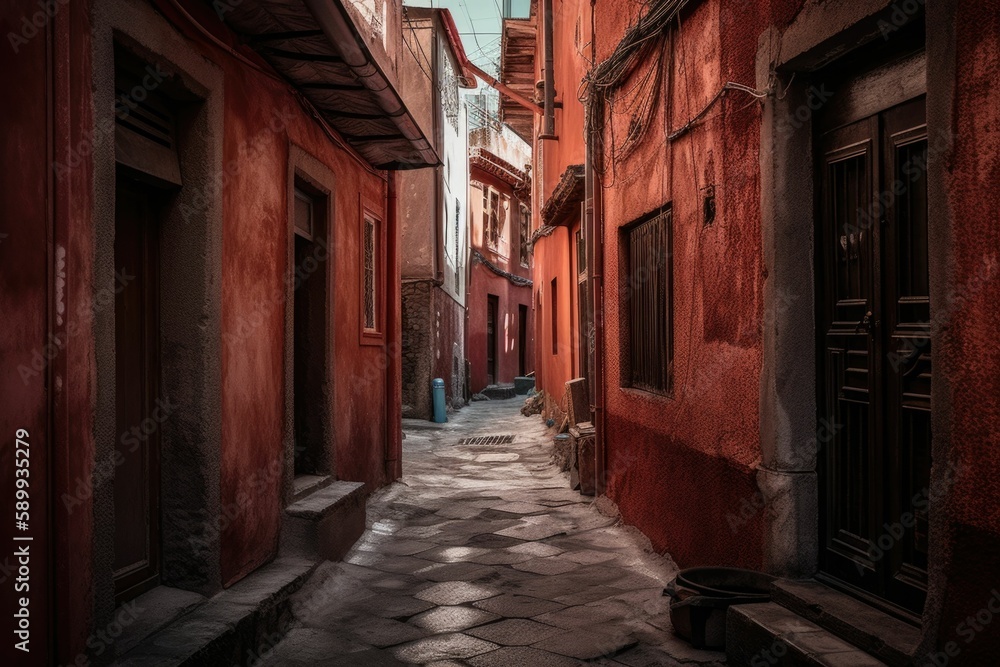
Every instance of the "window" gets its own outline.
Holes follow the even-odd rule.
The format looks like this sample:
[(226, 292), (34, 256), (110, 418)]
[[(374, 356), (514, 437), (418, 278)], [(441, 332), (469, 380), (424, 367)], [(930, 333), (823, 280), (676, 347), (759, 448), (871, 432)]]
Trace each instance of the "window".
[(552, 278), (550, 286), (550, 301), (551, 339), (552, 355), (557, 355), (559, 346), (558, 337), (558, 291), (557, 278)]
[(520, 207), (519, 253), (521, 266), (527, 268), (530, 266), (529, 250), (530, 236), (530, 214), (529, 210), (526, 206), (522, 205)]
[(363, 250), (363, 265), (362, 270), (364, 331), (368, 333), (378, 332), (377, 309), (377, 285), (378, 221), (366, 215), (364, 218), (362, 246)]
[(310, 242), (313, 238), (314, 223), (315, 213), (315, 205), (312, 197), (298, 187), (294, 187), (294, 214), (295, 232)]
[(506, 257), (509, 251), (509, 242), (507, 238), (507, 217), (511, 199), (506, 195), (502, 195), (492, 187), (484, 187), (483, 194), (483, 226), (486, 245), (488, 249)]
[(623, 229), (623, 291), (622, 317), (623, 321), (623, 370), (622, 385), (655, 393), (668, 394), (671, 389), (672, 363), (672, 285), (671, 210), (665, 208)]

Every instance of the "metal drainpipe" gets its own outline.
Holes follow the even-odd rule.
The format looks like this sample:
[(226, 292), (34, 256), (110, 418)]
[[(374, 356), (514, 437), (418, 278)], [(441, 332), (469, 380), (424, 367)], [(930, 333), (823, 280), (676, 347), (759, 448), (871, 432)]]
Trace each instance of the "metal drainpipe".
[[(603, 222), (601, 193), (597, 183), (597, 172), (595, 166), (595, 153), (600, 147), (595, 135), (603, 121), (603, 109), (598, 109), (596, 118), (589, 118), (585, 160), (585, 190), (587, 235), (588, 275), (591, 280), (591, 293), (592, 323), (594, 327), (594, 362), (592, 367), (595, 429), (595, 493), (599, 496), (605, 494), (606, 486), (604, 355), (603, 267)], [(596, 62), (596, 33), (593, 22), (596, 0), (591, 0), (592, 33), (591, 40), (592, 62)]]
[(543, 0), (544, 14), (544, 104), (542, 133), (537, 137), (541, 140), (550, 139), (556, 139), (554, 114), (555, 105), (554, 70), (553, 37), (554, 33), (553, 26), (553, 0)]
[(402, 445), (401, 414), (401, 366), (402, 360), (401, 337), (401, 291), (400, 268), (400, 227), (398, 215), (396, 187), (397, 173), (391, 170), (387, 176), (387, 195), (386, 216), (388, 229), (386, 254), (388, 271), (386, 277), (387, 283), (386, 344), (385, 353), (388, 357), (386, 376), (386, 449), (385, 472), (387, 479), (391, 481), (400, 478), (402, 473), (401, 453)]

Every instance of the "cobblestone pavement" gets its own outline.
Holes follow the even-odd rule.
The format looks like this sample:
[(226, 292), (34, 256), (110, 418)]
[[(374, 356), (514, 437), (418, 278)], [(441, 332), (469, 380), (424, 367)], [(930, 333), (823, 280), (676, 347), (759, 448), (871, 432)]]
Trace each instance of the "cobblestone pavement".
[[(721, 663), (722, 653), (695, 650), (672, 634), (662, 588), (676, 570), (671, 561), (643, 548), (642, 536), (597, 510), (593, 502), (568, 489), (568, 478), (550, 463), (551, 440), (539, 418), (519, 415), (520, 399), (474, 403), (453, 415), (446, 426), (405, 420), (404, 479), (371, 497), (368, 508), (369, 528), (342, 563), (324, 563), (292, 601), (296, 622), (283, 641), (263, 655), (262, 665), (432, 665), (438, 667), (560, 666), (585, 664), (641, 666)], [(515, 434), (513, 444), (488, 445), (458, 444), (463, 438), (495, 434)]]

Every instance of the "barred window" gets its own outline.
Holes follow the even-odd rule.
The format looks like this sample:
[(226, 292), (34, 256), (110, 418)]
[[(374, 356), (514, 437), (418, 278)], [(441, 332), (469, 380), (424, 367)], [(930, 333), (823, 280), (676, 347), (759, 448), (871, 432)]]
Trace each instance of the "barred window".
[(622, 342), (623, 362), (622, 385), (655, 393), (667, 394), (671, 391), (672, 371), (672, 250), (671, 210), (666, 208), (623, 229), (623, 305), (622, 309), (623, 329)]
[(377, 221), (366, 216), (364, 220), (363, 243), (363, 285), (364, 307), (364, 330), (369, 331), (377, 331), (377, 300), (376, 296), (377, 284), (376, 276), (377, 248)]
[(530, 235), (530, 214), (529, 210), (525, 205), (520, 205), (520, 223), (519, 246), (520, 263), (522, 267), (528, 268), (530, 265), (530, 255), (529, 251)]

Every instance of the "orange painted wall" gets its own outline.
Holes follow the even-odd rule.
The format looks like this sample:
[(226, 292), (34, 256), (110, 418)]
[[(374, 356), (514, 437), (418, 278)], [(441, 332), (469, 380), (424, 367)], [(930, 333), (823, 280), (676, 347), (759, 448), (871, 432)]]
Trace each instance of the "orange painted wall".
[[(536, 199), (533, 203), (534, 228), (541, 226), (540, 211), (568, 166), (584, 164), (586, 152), (583, 130), (584, 110), (578, 99), (581, 81), (589, 66), (589, 41), (591, 6), (589, 0), (553, 0), (553, 48), (555, 71), (556, 102), (562, 102), (562, 108), (555, 111), (555, 130), (558, 140), (535, 140), (533, 157)], [(540, 238), (534, 246), (535, 304), (541, 303), (541, 316), (536, 316), (536, 387), (550, 395), (561, 411), (565, 411), (564, 384), (580, 374), (578, 355), (578, 304), (575, 262), (575, 245), (570, 245), (580, 221), (572, 228), (560, 227), (551, 236)], [(539, 2), (536, 50), (536, 80), (544, 79), (544, 16)], [(559, 293), (557, 301), (558, 334), (557, 353), (553, 354), (552, 337), (551, 280), (556, 277)], [(542, 132), (542, 117), (535, 115), (535, 136)]]

